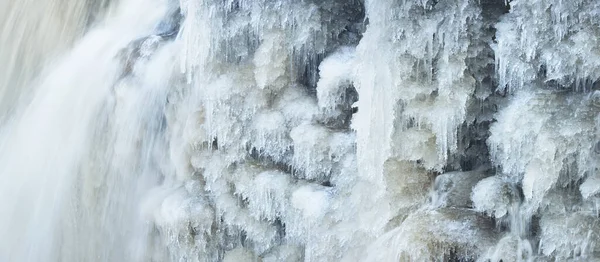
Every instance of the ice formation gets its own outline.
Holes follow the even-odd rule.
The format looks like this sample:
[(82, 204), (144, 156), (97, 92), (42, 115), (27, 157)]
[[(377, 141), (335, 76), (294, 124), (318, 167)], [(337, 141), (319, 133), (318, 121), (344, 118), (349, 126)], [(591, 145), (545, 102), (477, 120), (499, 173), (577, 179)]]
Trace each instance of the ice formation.
[(589, 0), (99, 0), (7, 0), (0, 2), (0, 61), (5, 67), (0, 76), (0, 261), (491, 261), (600, 261), (600, 177), (598, 173), (600, 110), (598, 33), (600, 2)]

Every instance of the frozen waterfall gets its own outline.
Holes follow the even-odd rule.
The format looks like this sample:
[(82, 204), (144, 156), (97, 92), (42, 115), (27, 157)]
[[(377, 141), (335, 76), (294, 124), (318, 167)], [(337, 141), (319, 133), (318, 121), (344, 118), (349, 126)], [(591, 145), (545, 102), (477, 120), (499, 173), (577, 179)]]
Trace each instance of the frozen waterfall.
[(592, 0), (0, 0), (0, 185), (0, 262), (89, 262), (404, 261), (600, 261), (600, 1)]

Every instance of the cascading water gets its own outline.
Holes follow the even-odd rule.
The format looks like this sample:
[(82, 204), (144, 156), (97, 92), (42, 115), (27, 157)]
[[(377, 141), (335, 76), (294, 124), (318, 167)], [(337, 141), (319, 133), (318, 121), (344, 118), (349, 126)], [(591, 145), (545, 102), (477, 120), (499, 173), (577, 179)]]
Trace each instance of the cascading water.
[(4, 66), (0, 80), (0, 261), (477, 261), (600, 261), (599, 172), (600, 78), (598, 34), (600, 3), (592, 0), (203, 0), (60, 0), (28, 1), (4, 0), (0, 3), (0, 61)]

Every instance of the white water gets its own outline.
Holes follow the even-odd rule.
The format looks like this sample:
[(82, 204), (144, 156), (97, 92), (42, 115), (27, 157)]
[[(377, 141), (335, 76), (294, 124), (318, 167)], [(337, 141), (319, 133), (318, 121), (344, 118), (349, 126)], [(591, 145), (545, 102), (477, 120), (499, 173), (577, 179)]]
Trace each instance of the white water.
[[(32, 91), (32, 95), (4, 125), (1, 136), (0, 167), (3, 182), (0, 186), (1, 210), (0, 230), (3, 236), (0, 240), (0, 258), (10, 261), (76, 261), (95, 260), (106, 261), (121, 260), (132, 253), (127, 248), (129, 238), (138, 237), (131, 226), (138, 224), (135, 209), (139, 209), (139, 188), (150, 182), (139, 182), (138, 178), (151, 169), (144, 154), (145, 150), (152, 152), (158, 134), (144, 135), (144, 132), (154, 132), (161, 119), (146, 111), (159, 110), (162, 105), (152, 100), (166, 99), (159, 81), (150, 62), (146, 69), (140, 62), (140, 75), (151, 74), (141, 80), (118, 80), (121, 69), (118, 52), (135, 38), (149, 34), (164, 14), (165, 3), (124, 2), (105, 22), (96, 26), (77, 42), (71, 51), (41, 74)], [(158, 174), (150, 174), (143, 179), (152, 181)], [(160, 64), (159, 73), (164, 70), (164, 64)]]
[(483, 261), (593, 261), (600, 253), (600, 222), (598, 218), (598, 113), (597, 30), (600, 5), (596, 1), (502, 0), (324, 0), (197, 0), (43, 1), (39, 2), (6, 0), (0, 3), (0, 61), (6, 65), (0, 76), (0, 233), (0, 261)]

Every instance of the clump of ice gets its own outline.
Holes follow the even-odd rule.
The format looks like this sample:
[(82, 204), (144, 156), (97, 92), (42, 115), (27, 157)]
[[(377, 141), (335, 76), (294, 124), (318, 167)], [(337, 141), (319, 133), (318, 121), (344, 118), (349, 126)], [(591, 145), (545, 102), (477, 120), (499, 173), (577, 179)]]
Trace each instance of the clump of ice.
[(510, 205), (514, 205), (515, 201), (519, 201), (517, 193), (511, 185), (497, 176), (493, 176), (491, 177), (485, 178), (478, 182), (473, 189), (471, 196), (473, 203), (474, 209), (481, 212), (484, 212), (489, 215), (497, 218), (501, 218), (507, 215), (510, 209)]
[[(498, 116), (498, 122), (491, 126), (491, 135), (488, 141), (493, 161), (501, 166), (503, 171), (515, 182), (522, 181), (525, 198), (535, 206), (540, 203), (546, 192), (555, 187), (566, 187), (570, 182), (585, 176), (593, 167), (591, 160), (594, 153), (589, 142), (595, 140), (595, 133), (596, 127), (594, 121), (597, 110), (581, 95), (571, 96), (560, 93), (552, 93), (545, 91), (540, 91), (529, 93), (521, 92), (513, 98), (511, 102)], [(547, 108), (548, 103), (555, 105)]]
[(288, 83), (289, 77), (286, 70), (288, 69), (288, 53), (283, 42), (285, 40), (282, 32), (276, 32), (278, 31), (262, 36), (262, 43), (255, 52), (253, 62), (255, 67), (254, 72), (254, 77), (259, 88), (268, 88), (273, 91), (278, 92)]
[(258, 154), (270, 157), (273, 160), (278, 162), (282, 161), (287, 157), (288, 153), (292, 146), (292, 142), (288, 135), (289, 130), (286, 124), (285, 117), (280, 111), (266, 111), (257, 113), (254, 117), (252, 125), (250, 142), (252, 147), (258, 151)]
[(293, 143), (294, 153), (292, 161), (297, 176), (309, 179), (317, 179), (321, 180), (329, 178), (333, 169), (344, 156), (353, 150), (353, 136), (348, 134), (343, 133), (333, 132), (325, 127), (312, 124), (303, 124), (293, 129), (290, 133)]
[(293, 192), (291, 200), (293, 207), (300, 211), (302, 216), (309, 221), (317, 221), (324, 216), (325, 212), (330, 201), (329, 193), (320, 189), (314, 188), (313, 186), (307, 185), (299, 188)]
[(355, 49), (351, 47), (343, 47), (341, 49), (324, 59), (319, 66), (319, 80), (316, 87), (317, 93), (318, 105), (325, 115), (330, 116), (337, 114), (341, 103), (345, 100), (345, 96), (348, 88), (352, 85), (353, 79), (354, 59)]
[(248, 208), (253, 216), (257, 219), (265, 219), (269, 221), (274, 221), (283, 216), (289, 207), (289, 202), (291, 183), (289, 176), (285, 173), (277, 171), (266, 171), (259, 174), (251, 181), (244, 185), (245, 187), (240, 192), (248, 201)]
[(582, 196), (586, 199), (593, 197), (596, 197), (599, 192), (600, 194), (600, 178), (599, 178), (597, 173), (595, 173), (591, 175), (580, 185), (579, 189), (581, 193)]
[[(214, 213), (211, 207), (199, 196), (187, 192), (182, 188), (178, 188), (162, 192), (156, 191), (152, 192), (154, 201), (164, 198), (161, 203), (156, 203), (148, 202), (145, 209), (150, 210), (155, 209), (152, 220), (163, 236), (164, 245), (166, 245), (171, 253), (171, 259), (178, 259), (192, 260), (201, 255), (209, 257), (214, 254), (215, 250), (210, 250), (215, 247), (210, 245), (209, 238), (214, 221)], [(158, 206), (151, 206), (158, 204)]]
[(276, 100), (274, 106), (282, 112), (286, 118), (286, 124), (289, 128), (293, 128), (305, 123), (312, 123), (315, 119), (318, 112), (318, 107), (316, 101), (310, 97), (308, 95), (303, 86), (299, 85), (290, 85), (282, 91), (280, 96)]

